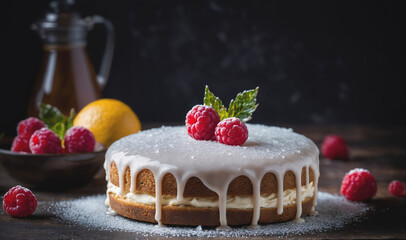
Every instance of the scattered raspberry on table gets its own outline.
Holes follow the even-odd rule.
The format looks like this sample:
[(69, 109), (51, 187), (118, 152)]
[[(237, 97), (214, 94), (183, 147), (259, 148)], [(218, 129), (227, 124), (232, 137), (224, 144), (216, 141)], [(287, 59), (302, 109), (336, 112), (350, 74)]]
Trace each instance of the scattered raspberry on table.
[(345, 196), (348, 200), (355, 201), (364, 201), (371, 198), (376, 194), (377, 190), (377, 186), (376, 181), (374, 177), (368, 170), (362, 169), (357, 168), (352, 170), (345, 175), (342, 182), (341, 187), (341, 194)]
[(346, 143), (340, 136), (336, 135), (330, 135), (326, 136), (322, 144), (321, 151), (324, 157), (331, 159), (336, 159), (347, 160), (349, 159), (349, 155), (348, 148)]
[(31, 215), (35, 210), (37, 206), (37, 200), (33, 193), (29, 189), (22, 187), (18, 185), (12, 188), (4, 195), (3, 200), (3, 209), (10, 215), (14, 217), (26, 217)]
[(246, 126), (240, 119), (233, 117), (232, 118), (228, 118), (221, 121), (217, 126), (215, 130), (215, 134), (217, 141), (224, 144), (231, 145), (240, 145), (244, 144), (248, 137), (248, 130)]
[(391, 194), (395, 196), (402, 197), (406, 195), (405, 191), (405, 187), (404, 187), (403, 183), (397, 180), (394, 180), (389, 184), (388, 189)]

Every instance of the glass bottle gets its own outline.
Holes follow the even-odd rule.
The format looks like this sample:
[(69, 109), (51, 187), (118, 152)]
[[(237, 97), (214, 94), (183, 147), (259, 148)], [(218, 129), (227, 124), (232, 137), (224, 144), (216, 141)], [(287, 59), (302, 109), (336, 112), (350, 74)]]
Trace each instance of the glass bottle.
[[(114, 31), (112, 23), (100, 16), (85, 17), (83, 20), (78, 13), (74, 10), (74, 0), (59, 0), (50, 2), (50, 9), (46, 14), (44, 19), (32, 25), (32, 29), (38, 32), (43, 42), (44, 58), (29, 105), (28, 112), (28, 116), (38, 116), (39, 108), (41, 103), (50, 104), (57, 107), (64, 115), (69, 115), (71, 107), (78, 111), (90, 102), (95, 100), (101, 97), (101, 91), (106, 84), (110, 69), (114, 48)], [(87, 31), (92, 29), (95, 24), (103, 24), (106, 28), (107, 38), (105, 50), (98, 75), (95, 74), (94, 68), (89, 59), (86, 49), (86, 37)]]

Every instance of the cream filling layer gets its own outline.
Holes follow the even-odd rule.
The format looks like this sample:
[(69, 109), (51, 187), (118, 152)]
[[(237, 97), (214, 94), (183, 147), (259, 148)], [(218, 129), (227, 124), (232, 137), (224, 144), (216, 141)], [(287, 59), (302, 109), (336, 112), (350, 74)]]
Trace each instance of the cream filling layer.
[[(204, 197), (186, 197), (179, 201), (176, 197), (169, 197), (163, 196), (161, 202), (162, 206), (189, 206), (202, 208), (209, 207), (219, 207), (219, 203), (218, 198)], [(148, 194), (128, 193), (123, 196), (120, 196), (120, 188), (108, 181), (107, 188), (107, 193), (113, 193), (128, 201), (138, 203), (150, 205), (155, 205), (156, 201), (155, 196), (150, 195)], [(248, 209), (253, 208), (253, 196), (227, 196), (227, 200), (226, 204), (227, 208)], [(276, 208), (278, 197), (276, 193), (265, 195), (260, 195), (260, 208)], [(283, 191), (283, 206), (287, 206), (296, 204), (296, 189), (290, 189)], [(307, 187), (306, 185), (301, 186), (301, 201), (303, 201), (314, 196), (314, 189), (313, 182), (310, 182)], [(105, 203), (108, 204), (108, 196)]]

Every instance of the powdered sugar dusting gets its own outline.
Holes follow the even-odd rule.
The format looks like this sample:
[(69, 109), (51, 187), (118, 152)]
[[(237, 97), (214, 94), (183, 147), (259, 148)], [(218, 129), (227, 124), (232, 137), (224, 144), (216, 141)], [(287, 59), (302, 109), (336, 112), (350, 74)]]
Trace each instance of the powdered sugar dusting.
[(53, 203), (49, 209), (64, 221), (82, 226), (87, 228), (110, 231), (118, 231), (133, 232), (145, 236), (157, 235), (161, 236), (176, 237), (196, 236), (199, 237), (232, 237), (255, 236), (287, 236), (303, 234), (308, 234), (336, 230), (342, 228), (347, 224), (358, 220), (367, 212), (368, 208), (366, 204), (347, 201), (344, 197), (322, 192), (318, 193), (318, 204), (316, 208), (320, 215), (316, 216), (311, 216), (305, 217), (306, 222), (300, 223), (291, 222), (263, 225), (259, 228), (235, 227), (228, 231), (219, 231), (212, 228), (199, 227), (159, 227), (155, 224), (141, 222), (129, 219), (119, 216), (113, 216), (105, 213), (109, 210), (104, 204), (105, 195), (99, 195), (81, 198), (67, 201)]
[[(302, 135), (295, 133), (290, 129), (254, 124), (247, 124), (249, 135), (248, 139), (244, 145), (240, 146), (231, 146), (219, 143), (215, 141), (197, 141), (188, 135), (184, 126), (170, 127), (164, 127), (147, 130), (125, 137), (114, 143), (110, 146), (106, 154), (106, 159), (111, 159), (114, 154), (121, 153), (134, 156), (139, 155), (154, 161), (158, 161), (163, 164), (173, 165), (177, 167), (182, 166), (191, 170), (198, 169), (200, 172), (203, 169), (209, 172), (217, 172), (219, 168), (219, 164), (223, 164), (230, 168), (246, 167), (247, 162), (256, 167), (261, 167), (265, 164), (279, 165), (289, 161), (300, 162), (301, 159), (310, 155), (318, 155), (318, 150), (316, 145), (309, 139)], [(196, 157), (200, 161), (190, 161)]]
[(365, 169), (361, 168), (356, 168), (351, 170), (345, 175), (350, 175), (356, 172), (368, 172), (369, 174), (369, 171)]

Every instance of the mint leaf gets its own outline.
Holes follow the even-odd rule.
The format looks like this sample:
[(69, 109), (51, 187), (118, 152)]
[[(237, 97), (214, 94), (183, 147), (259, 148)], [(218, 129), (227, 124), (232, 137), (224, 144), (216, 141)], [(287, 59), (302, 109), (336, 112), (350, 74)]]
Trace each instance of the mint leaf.
[(50, 128), (50, 127), (55, 125), (56, 123), (64, 121), (65, 116), (55, 107), (52, 106), (48, 104), (41, 104), (40, 107), (40, 111), (39, 116), (42, 121)]
[(74, 109), (71, 109), (70, 116), (66, 116), (60, 112), (61, 111), (57, 108), (47, 104), (41, 104), (40, 107), (40, 111), (39, 116), (40, 118), (48, 127), (50, 129), (56, 134), (57, 134), (62, 141), (67, 130), (71, 127), (72, 127), (74, 118), (75, 117), (75, 113)]
[(230, 101), (230, 103), (228, 109), (228, 117), (235, 117), (240, 119), (241, 121), (246, 122), (252, 119), (251, 115), (255, 111), (258, 106), (258, 104), (256, 104), (256, 99), (258, 92), (259, 88), (258, 87), (250, 90), (246, 90), (241, 93), (238, 93), (235, 99)]
[(204, 101), (203, 99), (204, 105), (211, 107), (219, 114), (220, 118), (220, 120), (226, 119), (228, 115), (227, 110), (222, 103), (222, 101), (211, 92), (210, 91), (207, 85), (206, 84), (205, 90)]
[(211, 92), (206, 84), (204, 99), (204, 105), (212, 107), (219, 115), (221, 120), (226, 118), (235, 117), (240, 119), (241, 121), (246, 122), (252, 119), (251, 115), (255, 111), (258, 106), (256, 102), (256, 96), (257, 98), (259, 88), (258, 87), (254, 89), (243, 91), (242, 93), (238, 93), (235, 99), (231, 100), (228, 109), (223, 105), (222, 101)]
[(64, 122), (59, 122), (54, 125), (50, 127), (51, 130), (56, 133), (61, 140), (63, 139), (66, 131)]
[(74, 109), (75, 108), (71, 108), (70, 112), (70, 116), (66, 119), (66, 130), (67, 130), (73, 126), (73, 122), (76, 115), (76, 113)]

